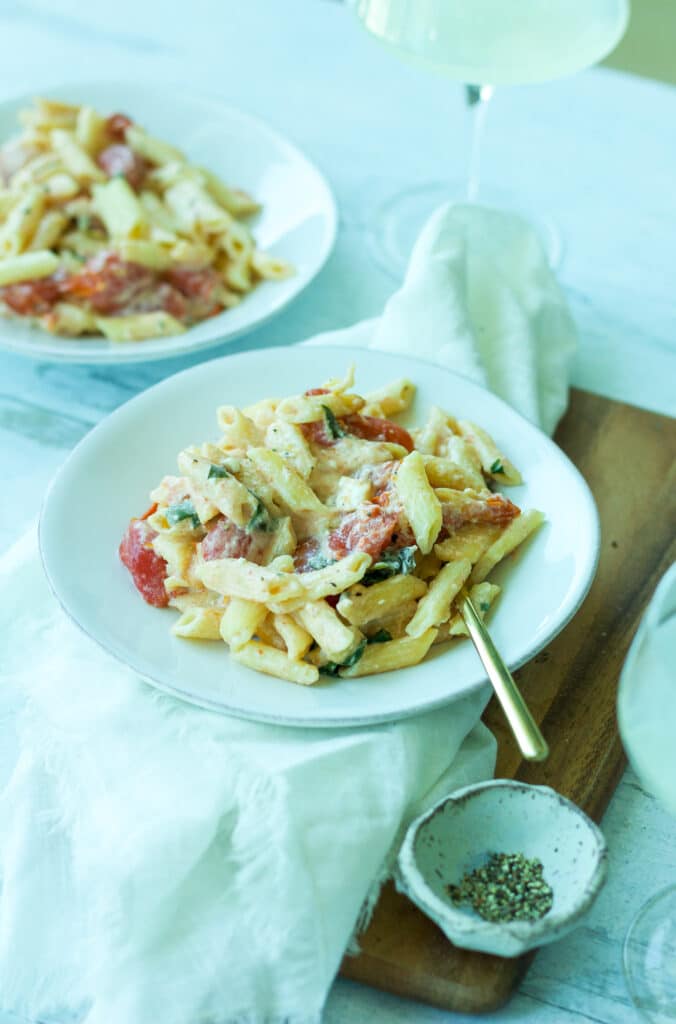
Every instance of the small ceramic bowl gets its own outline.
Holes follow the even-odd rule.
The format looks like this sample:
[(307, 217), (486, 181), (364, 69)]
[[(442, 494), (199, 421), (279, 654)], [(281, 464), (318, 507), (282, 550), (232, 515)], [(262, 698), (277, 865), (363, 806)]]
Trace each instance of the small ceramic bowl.
[[(601, 831), (578, 807), (548, 787), (528, 785), (510, 780), (492, 780), (459, 790), (439, 802), (410, 825), (401, 848), (395, 876), (397, 886), (435, 922), (455, 945), (508, 957), (516, 956), (527, 950), (556, 940), (574, 928), (591, 907), (607, 875), (607, 848)], [(459, 883), (465, 874), (485, 863), (491, 853), (519, 853), (542, 861), (544, 879), (553, 889), (553, 905), (547, 914), (535, 921), (490, 922), (480, 917), (469, 905), (453, 905), (446, 887)]]

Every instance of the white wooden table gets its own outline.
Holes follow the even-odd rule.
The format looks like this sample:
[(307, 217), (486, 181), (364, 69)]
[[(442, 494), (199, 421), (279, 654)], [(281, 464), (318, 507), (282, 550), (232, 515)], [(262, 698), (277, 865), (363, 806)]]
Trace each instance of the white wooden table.
[[(322, 0), (251, 0), (246, 4), (203, 0), (83, 5), (75, 0), (35, 0), (0, 6), (0, 98), (69, 81), (108, 78), (168, 81), (213, 93), (270, 121), (317, 161), (334, 187), (342, 214), (337, 249), (315, 283), (276, 320), (233, 344), (212, 349), (204, 358), (264, 345), (287, 344), (377, 313), (397, 283), (376, 269), (368, 249), (365, 229), (373, 204), (395, 189), (431, 178), (463, 178), (466, 128), (458, 87), (399, 64), (361, 31), (347, 8)], [(485, 176), (523, 197), (529, 207), (553, 215), (565, 239), (565, 258), (559, 274), (580, 329), (581, 343), (572, 378), (575, 385), (671, 415), (676, 412), (676, 305), (673, 286), (676, 228), (676, 90), (609, 71), (591, 71), (559, 83), (497, 92), (485, 139)], [(588, 921), (571, 936), (541, 952), (511, 1003), (490, 1020), (566, 1024), (582, 1020), (614, 1024), (639, 1020), (630, 1005), (621, 972), (621, 942), (630, 919), (644, 899), (676, 877), (676, 826), (628, 771), (602, 822), (610, 847), (610, 878)], [(39, 363), (0, 352), (0, 465), (6, 499), (0, 504), (0, 551), (8, 547), (36, 514), (47, 483), (70, 449), (100, 418), (146, 386), (197, 361), (197, 357), (108, 369)], [(338, 979), (328, 999), (326, 1024), (472, 1021)]]

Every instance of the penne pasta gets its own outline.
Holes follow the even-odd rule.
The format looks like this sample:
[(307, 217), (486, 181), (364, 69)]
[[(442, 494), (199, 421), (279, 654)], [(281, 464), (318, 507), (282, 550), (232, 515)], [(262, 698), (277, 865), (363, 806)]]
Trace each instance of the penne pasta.
[[(353, 390), (352, 367), (345, 376), (285, 399), (267, 399), (242, 409), (228, 403), (217, 408), (220, 441), (191, 445), (177, 454), (179, 476), (167, 475), (150, 493), (151, 507), (142, 521), (133, 520), (128, 530), (150, 531), (147, 543), (163, 571), (150, 603), (167, 604), (181, 613), (173, 634), (188, 639), (221, 639), (242, 666), (308, 686), (323, 676), (340, 681), (412, 666), (423, 660), (431, 647), (466, 635), (465, 625), (454, 604), (466, 585), (482, 618), (490, 609), (501, 589), (486, 576), (544, 520), (540, 511), (522, 510), (486, 483), (484, 465), (472, 438), (453, 432), (465, 423), (436, 408), (425, 427), (442, 438), (433, 451), (409, 450), (411, 437), (394, 423), (370, 422), (367, 415), (350, 417), (360, 408), (402, 409), (412, 401), (414, 385), (405, 379), (371, 392), (370, 404)], [(144, 561), (137, 585), (146, 596), (148, 567)], [(136, 580), (133, 560), (124, 561)]]
[(418, 547), (424, 555), (430, 552), (441, 528), (442, 516), (440, 503), (428, 480), (422, 455), (419, 451), (412, 451), (402, 462), (397, 471), (395, 478), (395, 486), (408, 520), (413, 530)]
[(46, 277), (54, 273), (59, 266), (59, 259), (52, 251), (43, 250), (39, 251), (23, 253), (18, 255), (0, 259), (0, 286)]
[(432, 580), (426, 593), (420, 600), (415, 614), (406, 627), (406, 633), (410, 636), (420, 636), (431, 627), (438, 626), (449, 619), (453, 601), (470, 574), (472, 566), (468, 559), (463, 559), (457, 562), (445, 564), (436, 577)]
[(408, 636), (381, 643), (369, 645), (360, 659), (355, 665), (339, 670), (340, 678), (351, 678), (391, 671), (417, 664), (423, 659), (432, 645), (438, 630), (431, 628), (421, 635), (414, 637)]
[[(0, 284), (0, 316), (22, 318), (52, 333), (75, 338), (87, 334), (121, 342), (174, 336), (213, 316), (233, 308), (264, 280), (279, 281), (294, 271), (282, 257), (258, 250), (254, 233), (245, 219), (260, 209), (253, 196), (225, 182), (211, 170), (191, 165), (181, 150), (168, 141), (155, 136), (124, 114), (106, 115), (89, 104), (68, 104), (40, 97), (18, 116), (22, 132), (2, 145), (4, 178), (0, 183), (0, 261), (26, 253), (51, 252), (58, 260), (59, 277), (52, 288), (41, 284), (43, 262), (5, 266), (6, 281)], [(25, 277), (26, 268), (36, 265), (39, 273)], [(2, 290), (21, 284), (21, 292)]]

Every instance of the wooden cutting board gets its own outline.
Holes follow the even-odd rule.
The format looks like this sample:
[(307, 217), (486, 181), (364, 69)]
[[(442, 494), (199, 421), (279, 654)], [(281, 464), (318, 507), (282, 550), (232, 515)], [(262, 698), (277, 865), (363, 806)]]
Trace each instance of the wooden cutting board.
[[(600, 562), (594, 582), (582, 608), (559, 636), (514, 675), (552, 751), (544, 765), (522, 761), (494, 699), (483, 717), (498, 739), (497, 776), (552, 786), (599, 822), (626, 764), (617, 729), (615, 711), (619, 672), (642, 613), (661, 575), (676, 558), (676, 420), (580, 391), (572, 391), (570, 407), (554, 438), (580, 470), (593, 492), (600, 514), (602, 534)], [(370, 925), (361, 939), (362, 954), (345, 958), (340, 973), (349, 978), (456, 1012), (479, 1013), (495, 1010), (510, 997), (536, 953), (532, 952), (513, 960), (456, 948), (420, 910), (388, 884), (383, 890)]]

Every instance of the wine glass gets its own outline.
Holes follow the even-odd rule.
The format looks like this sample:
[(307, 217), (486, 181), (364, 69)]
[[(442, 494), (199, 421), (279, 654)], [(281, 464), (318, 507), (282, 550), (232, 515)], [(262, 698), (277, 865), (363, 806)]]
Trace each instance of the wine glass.
[[(676, 563), (674, 563), (659, 584), (639, 627), (622, 670), (618, 695), (618, 718), (621, 736), (631, 763), (645, 787), (672, 813), (676, 813)], [(627, 985), (634, 1003), (647, 1019), (655, 1024), (676, 1020), (676, 883), (653, 896), (639, 911), (629, 928), (623, 949), (623, 964)]]
[(535, 216), (520, 203), (480, 187), (480, 150), (488, 105), (496, 85), (536, 83), (572, 74), (597, 62), (613, 49), (626, 29), (630, 0), (351, 0), (357, 15), (367, 30), (401, 60), (463, 83), (472, 126), (465, 188), (446, 182), (430, 182), (402, 191), (387, 199), (376, 213), (374, 228), (374, 252), (381, 266), (398, 275), (406, 265), (415, 237), (432, 210), (451, 197), (476, 203), (480, 193), (493, 204), (524, 213), (539, 231), (553, 267), (559, 263), (562, 243), (551, 220)]

